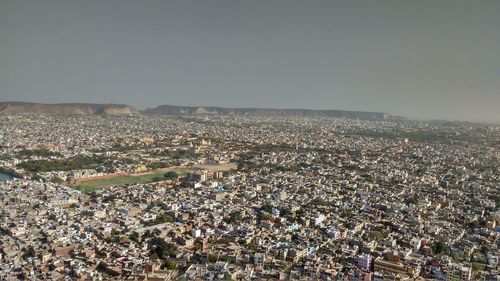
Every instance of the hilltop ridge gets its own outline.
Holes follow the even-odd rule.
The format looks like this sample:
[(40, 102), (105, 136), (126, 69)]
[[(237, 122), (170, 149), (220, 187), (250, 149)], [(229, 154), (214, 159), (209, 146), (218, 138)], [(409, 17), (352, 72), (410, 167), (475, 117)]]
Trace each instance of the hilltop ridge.
[(353, 111), (343, 110), (324, 110), (302, 109), (294, 109), (258, 108), (232, 108), (222, 107), (200, 106), (187, 106), (165, 105), (161, 105), (153, 108), (148, 108), (140, 112), (145, 114), (160, 115), (185, 115), (208, 114), (237, 115), (251, 115), (274, 116), (323, 116), (339, 118), (359, 119), (366, 120), (378, 120), (401, 119), (401, 117), (391, 115), (386, 113), (378, 112)]
[(50, 104), (40, 103), (8, 101), (10, 102), (0, 102), (0, 114), (40, 113), (45, 114), (76, 114), (99, 115), (123, 115), (134, 114), (157, 115), (234, 115), (257, 116), (307, 116), (343, 118), (378, 121), (379, 120), (395, 120), (404, 119), (402, 117), (380, 112), (355, 111), (343, 110), (325, 110), (303, 109), (271, 108), (236, 108), (209, 106), (181, 106), (165, 104), (150, 108), (145, 109), (140, 111), (131, 106), (123, 104), (72, 103), (64, 103)]
[(53, 114), (79, 114), (102, 115), (113, 115), (134, 114), (139, 112), (134, 108), (128, 105), (118, 104), (104, 104), (82, 103), (69, 103), (49, 104), (25, 102), (0, 102), (0, 114), (36, 113)]

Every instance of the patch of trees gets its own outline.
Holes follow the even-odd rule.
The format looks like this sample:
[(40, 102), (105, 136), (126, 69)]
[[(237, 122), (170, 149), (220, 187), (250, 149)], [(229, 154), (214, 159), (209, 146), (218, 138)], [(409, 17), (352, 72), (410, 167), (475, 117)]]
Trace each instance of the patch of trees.
[(159, 216), (158, 215), (156, 222), (156, 223), (160, 224), (161, 223), (171, 223), (175, 221), (174, 217), (170, 216), (172, 215), (167, 214), (163, 214)]
[(63, 183), (63, 180), (59, 177), (56, 176), (52, 178), (51, 181), (52, 183), (59, 184)]
[(114, 144), (110, 149), (106, 150), (107, 149), (101, 150), (101, 152), (110, 151), (117, 151), (122, 152), (136, 150), (140, 148), (136, 145), (128, 145)]
[(166, 168), (170, 166), (170, 163), (166, 162), (150, 162), (152, 163), (148, 163), (147, 166), (149, 168), (155, 170), (155, 169), (159, 169)]
[(214, 263), (218, 261), (218, 256), (214, 254), (209, 254), (208, 256), (208, 260), (210, 263)]
[(111, 194), (106, 196), (102, 199), (103, 204), (104, 203), (112, 202), (117, 199), (117, 196), (115, 194)]
[(229, 223), (234, 223), (242, 220), (242, 217), (240, 213), (238, 212), (233, 212), (228, 216), (224, 218), (224, 222)]
[(155, 157), (162, 157), (174, 159), (188, 158), (192, 158), (197, 156), (197, 154), (191, 151), (179, 150), (173, 151), (175, 150), (165, 150), (163, 151), (157, 151), (150, 153), (150, 156)]
[(385, 236), (382, 232), (378, 231), (373, 231), (370, 233), (373, 238), (378, 241), (379, 241), (385, 238)]
[(164, 260), (168, 260), (171, 254), (177, 250), (177, 246), (173, 244), (169, 243), (168, 243), (164, 240), (162, 238), (154, 237), (149, 241), (151, 250), (150, 251), (150, 258), (154, 260), (160, 259)]
[(244, 200), (240, 198), (235, 198), (232, 200), (233, 204), (240, 205), (244, 203)]
[(266, 205), (262, 205), (260, 209), (260, 211), (267, 212), (267, 213), (271, 213), (272, 211), (273, 206), (269, 204), (264, 204)]
[(340, 214), (340, 217), (347, 219), (352, 217), (352, 214), (351, 210), (350, 210), (346, 208), (344, 210), (343, 208)]
[(176, 263), (170, 260), (168, 260), (163, 264), (163, 268), (167, 269), (168, 270), (173, 270), (177, 269), (177, 267)]
[(22, 150), (17, 152), (17, 155), (23, 157), (30, 157), (34, 156), (43, 157), (58, 157), (62, 156), (60, 153), (51, 151), (46, 149), (34, 149), (32, 150), (24, 149)]
[(193, 184), (188, 181), (182, 181), (179, 185), (180, 188), (193, 188), (194, 186)]
[(262, 221), (273, 221), (273, 217), (269, 214), (267, 213), (263, 213), (263, 212), (259, 214), (259, 219)]
[(478, 263), (473, 263), (472, 266), (472, 270), (475, 271), (482, 271), (484, 267), (482, 264)]
[(456, 262), (462, 261), (463, 259), (463, 255), (459, 252), (452, 252), (451, 254), (451, 258)]
[(287, 217), (292, 216), (292, 213), (290, 209), (285, 207), (282, 207), (280, 210), (280, 216), (283, 217)]
[(492, 250), (491, 246), (490, 246), (487, 244), (483, 244), (480, 249), (482, 252), (486, 254), (486, 253), (491, 252), (492, 252)]
[(178, 178), (178, 174), (177, 173), (173, 171), (171, 171), (167, 172), (165, 175), (164, 173), (164, 178), (167, 180), (174, 180)]
[(310, 203), (314, 205), (320, 206), (324, 206), (328, 205), (328, 202), (322, 198), (316, 198), (314, 199), (310, 202)]
[(83, 169), (90, 169), (95, 168), (102, 165), (107, 166), (111, 166), (112, 162), (111, 160), (101, 156), (82, 156), (80, 155), (65, 159), (49, 160), (32, 160), (20, 163), (16, 166), (30, 172), (40, 172), (61, 171), (65, 171)]
[(441, 241), (436, 241), (433, 246), (432, 248), (433, 248), (434, 253), (438, 254), (442, 254), (446, 253), (448, 249), (445, 243)]

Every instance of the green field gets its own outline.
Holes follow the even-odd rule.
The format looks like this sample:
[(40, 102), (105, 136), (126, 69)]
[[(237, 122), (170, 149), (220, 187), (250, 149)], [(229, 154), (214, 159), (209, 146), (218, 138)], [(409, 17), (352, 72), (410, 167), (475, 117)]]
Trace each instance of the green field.
[[(88, 193), (101, 188), (131, 184), (142, 184), (154, 182), (163, 180), (164, 172), (158, 172), (154, 173), (151, 173), (139, 175), (129, 175), (119, 176), (102, 179), (88, 180), (79, 182), (72, 186), (84, 192)], [(180, 176), (185, 175), (188, 170), (186, 169), (180, 169), (175, 171)]]

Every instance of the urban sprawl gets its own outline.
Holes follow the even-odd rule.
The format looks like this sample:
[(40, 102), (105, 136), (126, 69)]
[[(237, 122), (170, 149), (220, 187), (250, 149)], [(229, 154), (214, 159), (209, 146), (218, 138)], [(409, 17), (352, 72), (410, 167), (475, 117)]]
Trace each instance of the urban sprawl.
[(212, 115), (151, 116), (141, 115), (119, 116), (18, 114), (0, 116), (0, 168), (15, 178), (0, 182), (0, 280), (375, 280), (499, 280), (500, 212), (500, 126), (459, 122), (392, 120), (370, 121), (327, 117)]

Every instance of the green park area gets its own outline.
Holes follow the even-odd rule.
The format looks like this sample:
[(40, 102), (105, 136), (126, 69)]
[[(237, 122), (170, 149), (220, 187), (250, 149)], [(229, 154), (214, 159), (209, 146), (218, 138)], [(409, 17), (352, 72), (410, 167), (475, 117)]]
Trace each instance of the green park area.
[[(169, 174), (174, 175), (170, 172), (155, 172), (153, 173), (142, 174), (134, 175), (126, 175), (116, 176), (105, 178), (99, 178), (80, 181), (71, 186), (84, 192), (89, 193), (98, 189), (103, 188), (114, 186), (149, 183), (163, 181), (163, 180), (174, 179), (173, 177), (165, 176)], [(181, 176), (186, 175), (189, 169), (179, 169), (174, 171), (177, 176)]]

